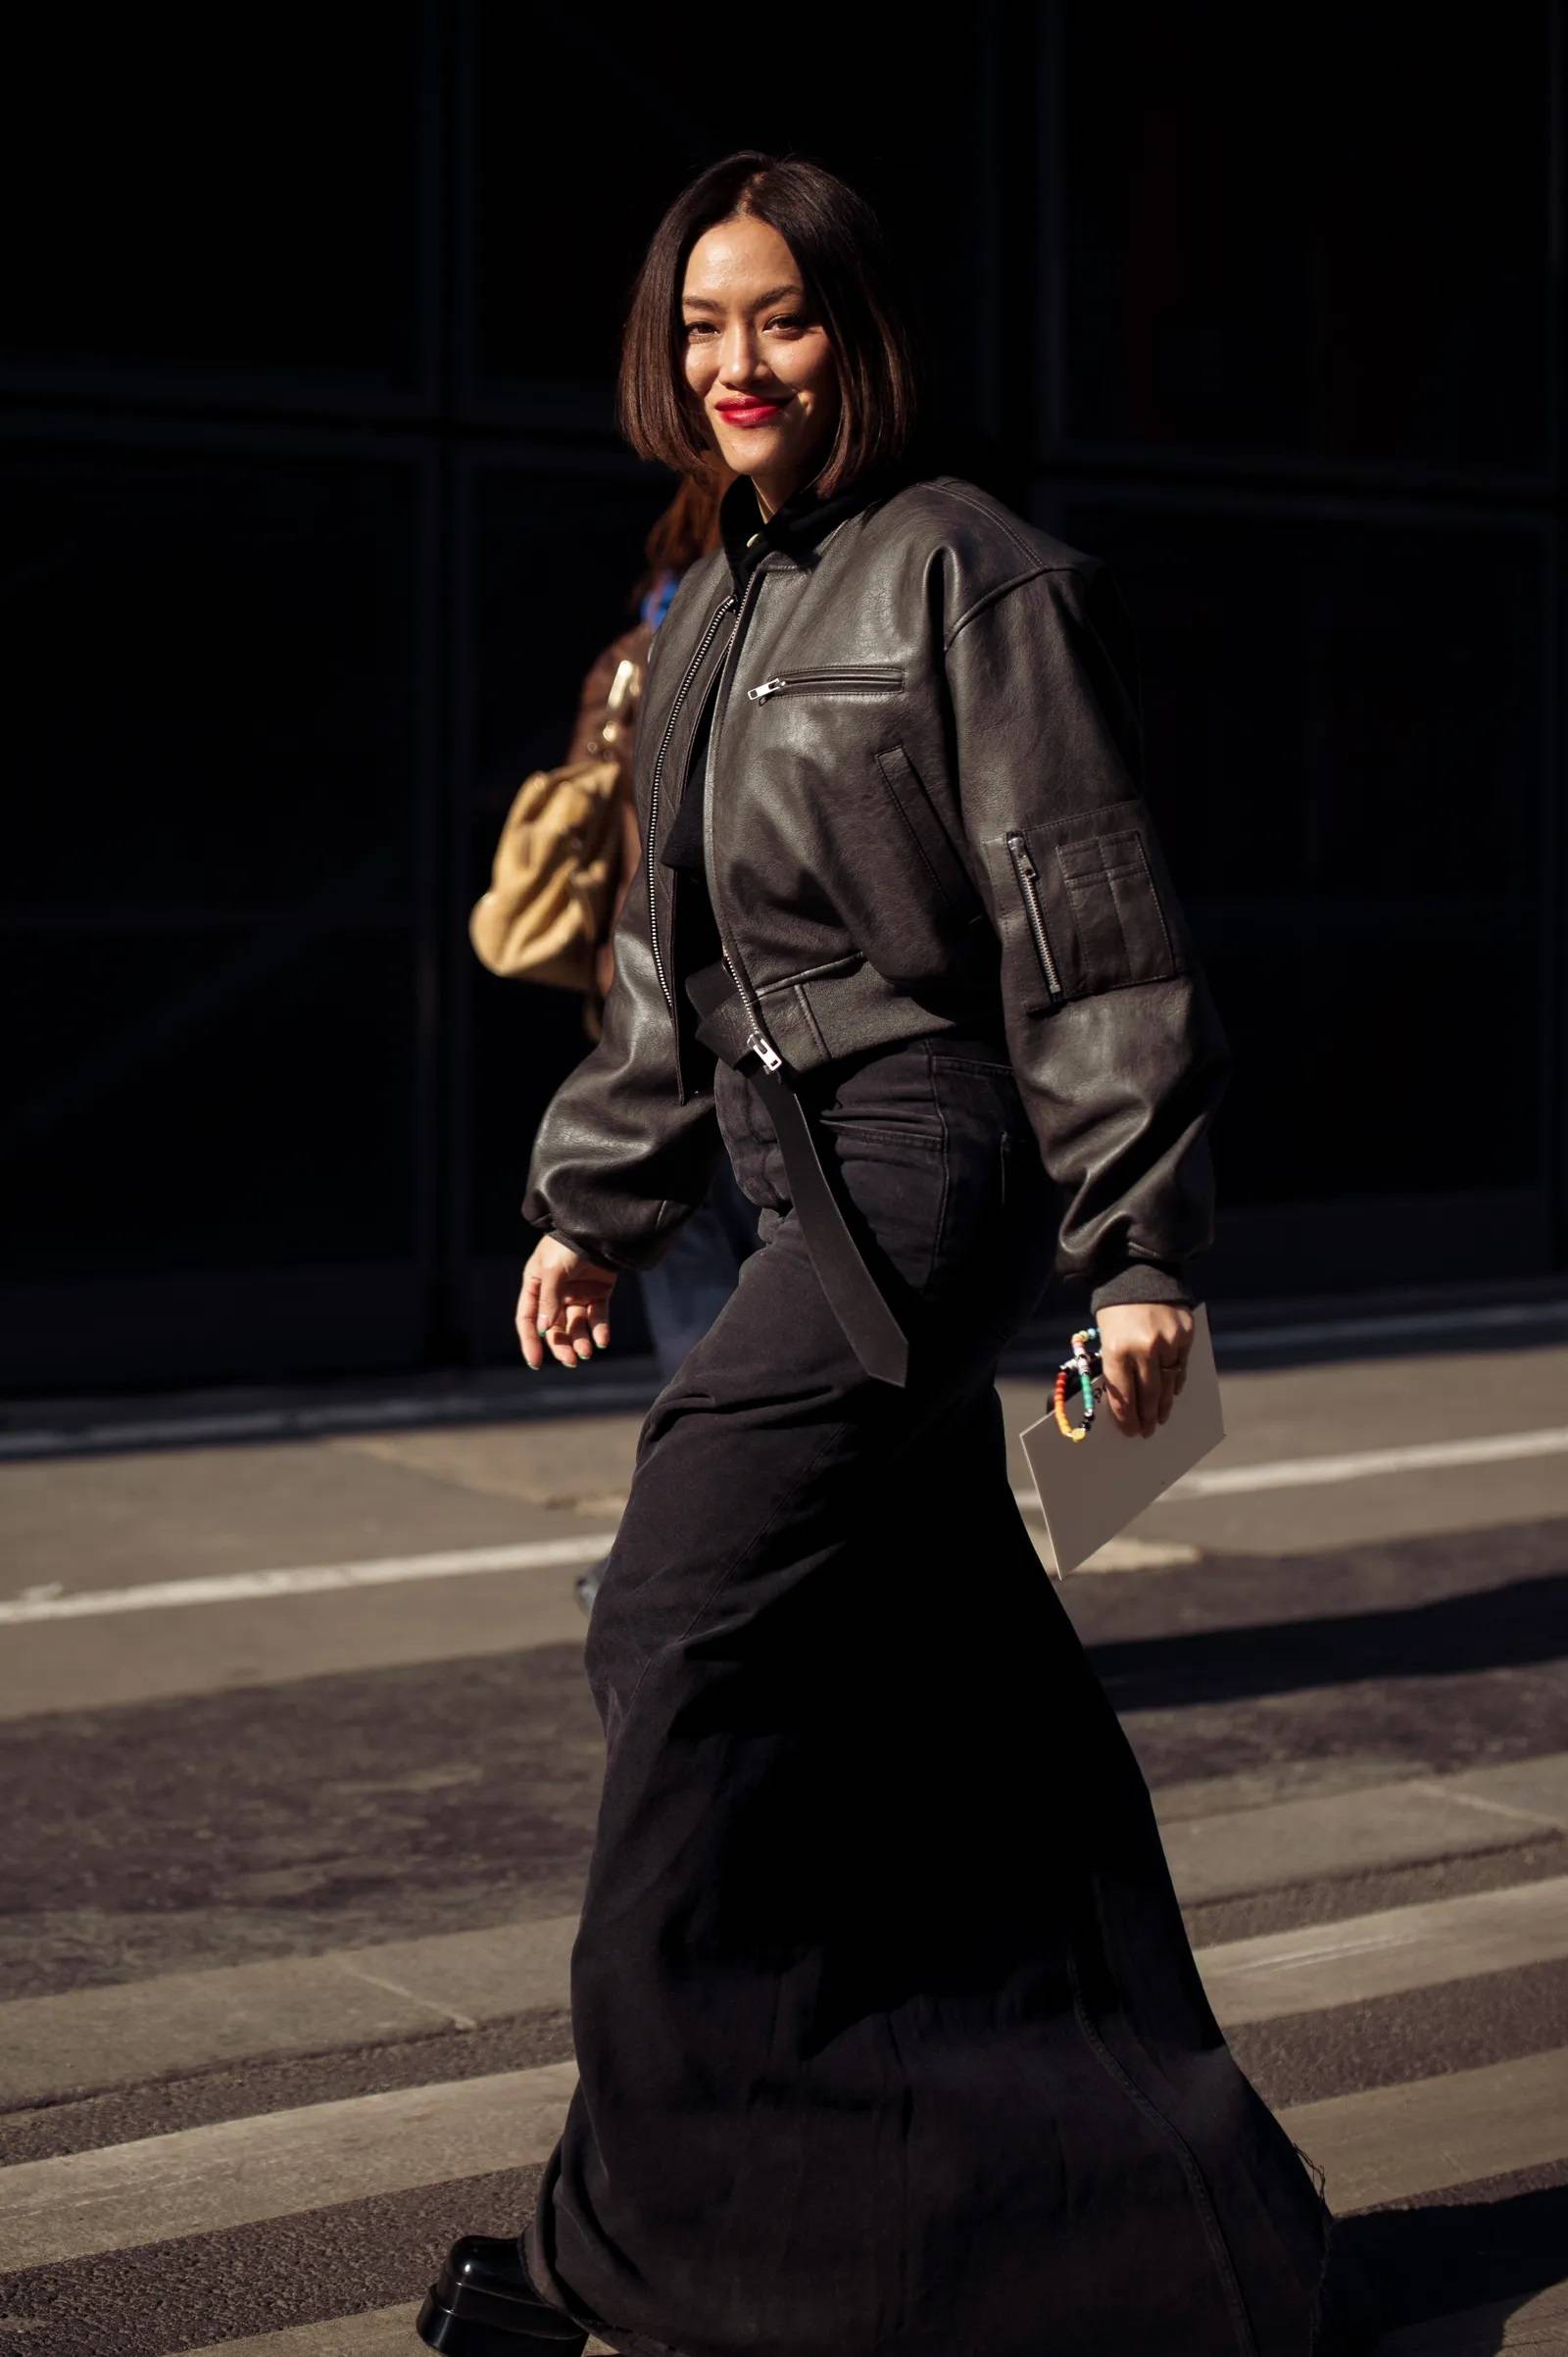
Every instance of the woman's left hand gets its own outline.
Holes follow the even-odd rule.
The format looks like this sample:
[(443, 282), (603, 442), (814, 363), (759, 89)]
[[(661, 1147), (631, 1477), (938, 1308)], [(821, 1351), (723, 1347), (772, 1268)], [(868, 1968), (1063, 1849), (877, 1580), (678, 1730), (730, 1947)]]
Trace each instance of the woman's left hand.
[(1196, 1321), (1190, 1309), (1169, 1303), (1118, 1303), (1095, 1312), (1104, 1378), (1103, 1393), (1124, 1435), (1149, 1437), (1166, 1420), (1182, 1388)]

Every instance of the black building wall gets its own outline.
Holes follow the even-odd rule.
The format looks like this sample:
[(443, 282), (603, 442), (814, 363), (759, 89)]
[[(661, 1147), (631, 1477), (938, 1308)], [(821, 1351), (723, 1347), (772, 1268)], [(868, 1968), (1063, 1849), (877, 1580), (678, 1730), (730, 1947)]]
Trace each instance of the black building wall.
[(1205, 1279), (1213, 1296), (1538, 1273), (1564, 1266), (1561, 310), (1563, 5), (1524, 0), (1450, 39), (1420, 10), (1168, 11), (1144, 0), (976, 6), (937, 57), (857, 11), (788, 52), (789, 31), (470, 0), (387, 0), (374, 11), (254, 11), (40, 15), (12, 47), (0, 104), (13, 265), (0, 321), (4, 504), (7, 1058), (0, 1135), (7, 1205), (0, 1380), (17, 1392), (511, 1357), (522, 1174), (537, 1114), (585, 1043), (573, 1001), (483, 974), (464, 929), (512, 786), (564, 750), (584, 669), (616, 629), (666, 482), (618, 446), (611, 390), (626, 287), (659, 211), (695, 169), (740, 144), (812, 152), (863, 188), (918, 262), (946, 413), (971, 424), (1020, 507), (1116, 566), (1141, 630), (1152, 798), (1239, 1054), (1215, 1135), (1223, 1214)]

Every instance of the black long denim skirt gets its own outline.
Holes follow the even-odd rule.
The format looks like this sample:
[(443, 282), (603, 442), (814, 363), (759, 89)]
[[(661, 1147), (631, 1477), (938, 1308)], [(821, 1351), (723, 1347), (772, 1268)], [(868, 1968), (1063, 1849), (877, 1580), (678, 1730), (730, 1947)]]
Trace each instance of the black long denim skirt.
[(761, 1099), (742, 1074), (717, 1067), (717, 1117), (760, 1237), (724, 1307), (645, 1415), (629, 1497), (588, 1627), (585, 1667), (608, 1743), (603, 1793), (569, 1981), (579, 2081), (521, 2246), (540, 2292), (627, 2357), (1303, 2357), (1326, 2346), (1317, 2309), (1331, 2221), (1312, 2173), (1228, 2051), (1195, 1968), (1142, 1773), (1030, 1538), (1010, 1486), (996, 1362), (1042, 1296), (1059, 1210), (1002, 1045), (951, 1031), (914, 1040), (811, 1076), (854, 1217), (911, 1331), (911, 1381), (900, 1390), (863, 1374), (816, 1279)]

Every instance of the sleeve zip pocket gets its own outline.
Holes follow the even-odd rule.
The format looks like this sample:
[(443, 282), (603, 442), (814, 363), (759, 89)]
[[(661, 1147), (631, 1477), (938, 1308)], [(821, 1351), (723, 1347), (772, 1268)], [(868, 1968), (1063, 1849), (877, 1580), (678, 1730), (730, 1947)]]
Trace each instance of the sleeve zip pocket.
[(1050, 993), (1056, 1000), (1064, 996), (1058, 968), (1053, 953), (1045, 921), (1038, 868), (1029, 850), (1027, 839), (1020, 830), (1008, 830), (1006, 845), (1039, 961)]

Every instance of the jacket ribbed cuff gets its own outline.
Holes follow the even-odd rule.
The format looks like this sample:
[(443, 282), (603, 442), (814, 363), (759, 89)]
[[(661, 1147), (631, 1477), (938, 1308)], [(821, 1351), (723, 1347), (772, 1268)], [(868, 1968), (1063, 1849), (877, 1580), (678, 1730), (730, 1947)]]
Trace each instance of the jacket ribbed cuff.
[(1091, 1313), (1096, 1315), (1102, 1307), (1125, 1303), (1163, 1302), (1193, 1308), (1197, 1297), (1184, 1279), (1178, 1263), (1146, 1260), (1130, 1262), (1094, 1284), (1090, 1297)]

